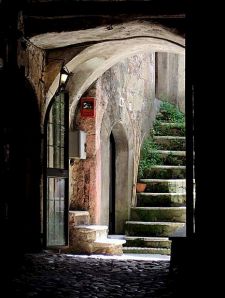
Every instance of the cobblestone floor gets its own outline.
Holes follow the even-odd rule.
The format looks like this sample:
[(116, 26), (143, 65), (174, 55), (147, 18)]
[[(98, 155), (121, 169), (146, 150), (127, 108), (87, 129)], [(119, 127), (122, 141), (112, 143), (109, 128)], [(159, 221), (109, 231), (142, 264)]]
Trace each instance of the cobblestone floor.
[(26, 254), (22, 264), (19, 269), (10, 282), (10, 288), (2, 297), (19, 297), (23, 298), (30, 297), (44, 297), (53, 298), (64, 297), (68, 298), (77, 297), (91, 297), (95, 298), (106, 297), (151, 297), (155, 298), (162, 297), (175, 297), (169, 276), (169, 261), (128, 260), (114, 259), (106, 259), (76, 256), (72, 256), (63, 254), (47, 253), (41, 253), (37, 254)]

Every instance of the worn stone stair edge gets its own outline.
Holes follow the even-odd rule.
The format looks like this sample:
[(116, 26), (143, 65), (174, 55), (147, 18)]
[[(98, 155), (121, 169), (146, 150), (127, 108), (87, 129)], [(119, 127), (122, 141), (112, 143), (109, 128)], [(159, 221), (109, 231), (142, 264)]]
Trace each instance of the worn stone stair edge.
[(162, 154), (167, 155), (169, 155), (170, 154), (174, 156), (186, 156), (186, 151), (184, 150), (164, 150), (159, 149), (155, 150), (152, 150), (152, 153), (158, 153), (164, 155)]
[(186, 195), (186, 192), (182, 192), (180, 193), (176, 192), (172, 193), (173, 192), (169, 193), (169, 192), (162, 193), (146, 192), (143, 192), (139, 193), (139, 195), (144, 196), (182, 196)]
[(106, 238), (111, 239), (125, 240), (126, 235), (125, 234), (121, 235), (115, 234), (108, 234), (108, 237)]
[(69, 210), (69, 213), (73, 213), (74, 215), (79, 216), (89, 215), (89, 211), (83, 211), (73, 210)]
[(75, 227), (77, 228), (86, 229), (99, 231), (102, 230), (107, 230), (108, 228), (108, 226), (104, 225), (76, 225)]
[(135, 249), (136, 250), (146, 251), (151, 250), (159, 251), (162, 250), (170, 250), (170, 248), (157, 248), (153, 247), (155, 248), (151, 247), (153, 248), (149, 247), (150, 248), (146, 247), (123, 247), (123, 251)]
[(137, 236), (126, 236), (125, 239), (128, 240), (138, 240), (136, 239), (140, 240), (153, 242), (154, 241), (172, 241), (167, 237), (153, 237)]
[(155, 165), (150, 167), (152, 168), (150, 169), (186, 169), (186, 166), (180, 165)]
[(172, 226), (175, 225), (173, 226), (178, 225), (183, 225), (186, 223), (176, 222), (151, 222), (135, 221), (126, 221), (126, 224), (129, 224), (133, 225), (131, 224), (142, 225), (170, 225)]
[(151, 182), (163, 183), (166, 182), (170, 183), (181, 182), (185, 182), (186, 184), (186, 179), (154, 179), (148, 178), (150, 179), (146, 178), (146, 179), (144, 178), (142, 179), (140, 179), (140, 181)]
[(140, 247), (123, 247), (123, 253), (127, 253), (142, 254), (157, 254), (166, 255), (170, 255), (171, 251), (171, 249), (169, 248), (154, 248), (148, 247), (150, 248)]
[(159, 121), (158, 125), (165, 126), (169, 126), (175, 128), (181, 128), (185, 127), (185, 124), (181, 123), (173, 122), (169, 122)]
[(184, 136), (175, 136), (171, 135), (173, 136), (167, 135), (169, 136), (165, 135), (159, 136), (157, 135), (156, 137), (156, 135), (152, 137), (155, 139), (163, 139), (168, 140), (166, 139), (170, 140), (174, 140), (178, 139), (180, 140), (184, 140), (187, 138)]
[(121, 245), (126, 243), (126, 240), (119, 239), (115, 239), (107, 238), (106, 239), (96, 240), (95, 239), (94, 244), (111, 245), (109, 244), (114, 245)]
[(177, 206), (173, 207), (172, 205), (172, 207), (168, 206), (170, 207), (165, 206), (167, 207), (156, 206), (150, 207), (152, 206), (148, 207), (144, 207), (140, 206), (141, 207), (131, 207), (132, 210), (184, 210), (187, 208), (184, 206)]

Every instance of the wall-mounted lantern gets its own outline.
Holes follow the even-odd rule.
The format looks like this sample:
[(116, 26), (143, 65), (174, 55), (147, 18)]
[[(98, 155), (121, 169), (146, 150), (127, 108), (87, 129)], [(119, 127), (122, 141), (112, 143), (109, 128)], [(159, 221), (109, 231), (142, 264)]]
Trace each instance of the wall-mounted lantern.
[(81, 100), (81, 116), (84, 117), (90, 117), (94, 118), (95, 116), (96, 106), (96, 102), (95, 98), (91, 97), (82, 97)]
[(63, 66), (61, 69), (60, 74), (59, 83), (58, 92), (63, 91), (64, 91), (69, 78), (70, 72), (69, 74), (69, 70), (65, 67), (67, 66)]

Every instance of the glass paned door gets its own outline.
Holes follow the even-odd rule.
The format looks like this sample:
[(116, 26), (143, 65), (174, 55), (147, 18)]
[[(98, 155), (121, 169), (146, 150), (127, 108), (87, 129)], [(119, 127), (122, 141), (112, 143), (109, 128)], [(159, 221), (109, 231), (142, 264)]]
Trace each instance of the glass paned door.
[(61, 93), (54, 97), (46, 115), (45, 131), (46, 141), (45, 149), (46, 151), (46, 168), (45, 191), (45, 198), (44, 203), (45, 215), (44, 219), (45, 241), (46, 247), (53, 246), (62, 246), (67, 245), (68, 241), (68, 99), (67, 93)]

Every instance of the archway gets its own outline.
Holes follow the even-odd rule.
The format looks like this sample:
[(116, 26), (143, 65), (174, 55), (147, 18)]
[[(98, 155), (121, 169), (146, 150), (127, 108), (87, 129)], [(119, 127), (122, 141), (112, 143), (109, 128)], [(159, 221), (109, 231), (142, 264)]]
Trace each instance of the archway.
[[(82, 30), (78, 32), (63, 32), (56, 35), (49, 33), (33, 37), (31, 40), (35, 45), (44, 49), (61, 48), (69, 45), (78, 50), (78, 54), (68, 59), (70, 55), (65, 48), (64, 58), (60, 59), (67, 61), (66, 66), (71, 73), (71, 77), (67, 89), (70, 95), (70, 122), (73, 121), (77, 103), (84, 92), (106, 71), (121, 60), (141, 52), (149, 51), (158, 52), (173, 53), (182, 56), (185, 54), (185, 43), (184, 38), (159, 25), (146, 22), (136, 21), (118, 25), (114, 27), (113, 31), (105, 32), (105, 26), (87, 30)], [(58, 84), (59, 74), (55, 73), (55, 77), (46, 95), (45, 106), (42, 108), (45, 115), (46, 108), (57, 88)], [(86, 45), (88, 41), (92, 45)]]
[[(67, 86), (67, 89), (70, 95), (70, 125), (72, 125), (74, 118), (76, 107), (80, 98), (96, 80), (100, 78), (106, 71), (124, 59), (143, 52), (157, 52), (174, 53), (180, 56), (184, 57), (184, 39), (180, 37), (179, 38), (174, 34), (161, 28), (151, 28), (148, 23), (145, 30), (150, 29), (150, 33), (143, 36), (136, 36), (133, 31), (130, 38), (117, 38), (109, 40), (100, 40), (93, 42), (91, 46), (87, 46), (71, 59), (71, 57), (68, 59), (66, 65), (71, 73), (70, 81)], [(54, 88), (57, 86), (58, 78), (56, 77), (48, 92), (45, 104), (48, 103), (54, 93)], [(106, 141), (107, 147), (109, 147), (109, 136), (114, 125), (120, 119), (114, 119), (114, 123), (107, 127), (107, 136)], [(107, 181), (102, 187), (102, 193), (101, 198), (109, 196), (109, 186)], [(103, 147), (102, 160), (109, 160), (109, 148), (105, 149)], [(103, 212), (100, 223), (107, 224), (109, 220), (107, 215)], [(101, 210), (109, 210), (109, 204), (102, 200)], [(139, 113), (140, 112), (142, 105), (137, 103), (137, 100), (134, 104)], [(105, 173), (107, 174), (102, 176), (102, 181), (109, 179), (109, 173)], [(102, 113), (97, 120), (101, 123), (102, 117)], [(74, 47), (79, 47), (78, 42), (74, 42)], [(155, 32), (162, 32), (161, 36), (155, 34)], [(129, 194), (124, 200), (129, 202)], [(133, 189), (130, 182), (128, 189)], [(113, 130), (113, 135), (117, 144), (116, 137)], [(154, 63), (151, 64), (151, 69), (154, 69)], [(140, 127), (140, 135), (142, 132), (142, 127)], [(138, 23), (136, 29), (141, 26)], [(135, 155), (137, 150), (134, 147)], [(65, 48), (65, 58), (67, 53)], [(44, 113), (46, 107), (44, 105)], [(134, 175), (132, 171), (130, 175)], [(126, 206), (130, 206), (128, 202)], [(118, 232), (115, 227), (115, 232)], [(139, 135), (135, 137), (138, 139)], [(129, 192), (127, 189), (127, 195)]]

